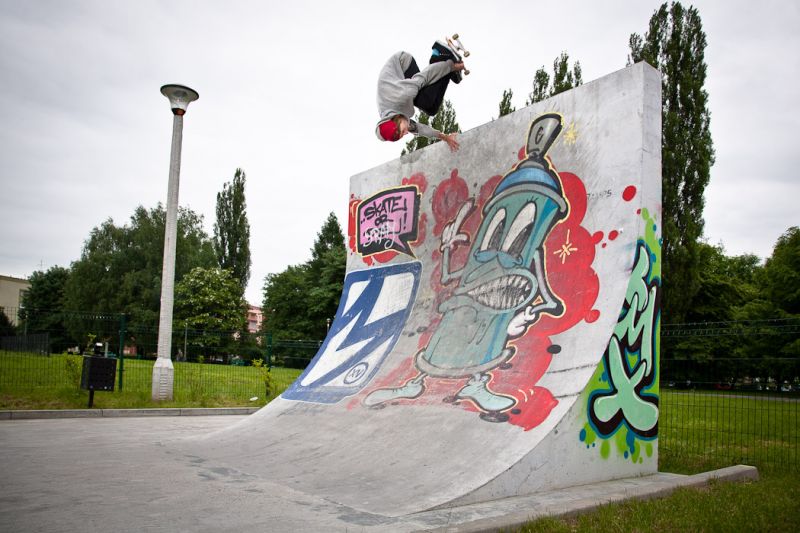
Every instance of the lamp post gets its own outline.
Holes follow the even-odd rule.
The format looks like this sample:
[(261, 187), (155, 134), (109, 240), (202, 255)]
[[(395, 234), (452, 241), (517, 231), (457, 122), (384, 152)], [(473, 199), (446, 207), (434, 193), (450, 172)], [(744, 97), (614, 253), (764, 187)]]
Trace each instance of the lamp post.
[(173, 129), (170, 161), (162, 275), (158, 343), (158, 357), (153, 368), (152, 387), (152, 399), (156, 401), (173, 399), (174, 368), (171, 358), (172, 322), (173, 313), (178, 199), (183, 122), (183, 116), (191, 102), (200, 98), (197, 92), (185, 86), (172, 84), (161, 87), (161, 93), (168, 98), (173, 115)]

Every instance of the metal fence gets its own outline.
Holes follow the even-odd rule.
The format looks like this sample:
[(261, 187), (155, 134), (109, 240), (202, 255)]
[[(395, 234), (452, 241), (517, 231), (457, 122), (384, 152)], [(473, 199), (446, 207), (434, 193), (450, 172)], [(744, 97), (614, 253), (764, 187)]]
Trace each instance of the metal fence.
[[(718, 465), (741, 463), (800, 471), (799, 441), (800, 413), (800, 357), (776, 357), (771, 349), (778, 338), (790, 343), (798, 339), (800, 320), (785, 320), (662, 326), (661, 342), (659, 447), (661, 458)], [(14, 399), (59, 394), (74, 394), (80, 380), (80, 353), (98, 353), (119, 358), (119, 379), (113, 395), (126, 405), (148, 406), (151, 391), (152, 367), (157, 352), (157, 326), (130, 323), (128, 317), (119, 314), (29, 313), (21, 318), (16, 334), (0, 338), (0, 394), (5, 408), (14, 407)], [(173, 335), (174, 373), (174, 405), (262, 405), (282, 392), (295, 380), (321, 346), (322, 340), (284, 340), (271, 333), (197, 331), (176, 322)], [(763, 347), (763, 355), (755, 359), (727, 356), (723, 348), (746, 342)]]
[[(124, 394), (127, 404), (146, 404), (150, 399), (153, 361), (157, 358), (158, 329), (156, 325), (132, 321), (127, 315), (108, 313), (50, 312), (34, 310), (18, 310), (14, 317), (18, 325), (14, 335), (0, 336), (0, 393), (7, 397), (35, 398), (53, 390), (65, 392), (75, 388), (80, 381), (81, 355), (99, 355), (118, 358), (116, 392)], [(177, 321), (173, 329), (174, 403), (185, 405), (259, 405), (278, 395), (292, 383), (316, 353), (322, 340), (276, 340), (271, 333), (240, 331), (212, 331), (191, 329)]]

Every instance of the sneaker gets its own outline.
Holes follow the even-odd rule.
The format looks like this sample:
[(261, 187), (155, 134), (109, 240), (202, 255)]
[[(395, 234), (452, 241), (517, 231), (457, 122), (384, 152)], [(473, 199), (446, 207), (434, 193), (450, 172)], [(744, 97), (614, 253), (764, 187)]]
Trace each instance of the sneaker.
[[(431, 64), (447, 60), (449, 59), (455, 62), (461, 62), (463, 61), (460, 55), (451, 48), (444, 42), (440, 40), (437, 40), (432, 47), (432, 54), (429, 63)], [(461, 71), (454, 71), (449, 76), (450, 80), (457, 84), (461, 82), (463, 78)]]

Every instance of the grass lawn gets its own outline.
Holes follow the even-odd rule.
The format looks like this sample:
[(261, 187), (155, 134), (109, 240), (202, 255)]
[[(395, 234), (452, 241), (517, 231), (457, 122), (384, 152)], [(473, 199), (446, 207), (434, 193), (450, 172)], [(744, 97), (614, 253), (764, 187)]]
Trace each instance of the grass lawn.
[(768, 472), (759, 481), (729, 482), (712, 482), (708, 487), (700, 489), (682, 488), (667, 497), (644, 501), (632, 501), (604, 506), (593, 512), (569, 518), (545, 518), (534, 521), (517, 530), (522, 533), (551, 532), (679, 532), (687, 531), (754, 532), (770, 531), (781, 532), (797, 531), (800, 524), (800, 481), (796, 474)]
[(534, 521), (516, 531), (527, 533), (540, 532), (579, 532), (748, 531), (800, 531), (800, 457), (798, 453), (798, 418), (800, 403), (796, 399), (774, 395), (768, 396), (695, 392), (666, 391), (662, 389), (659, 428), (659, 471), (691, 474), (737, 464), (757, 465), (761, 477), (760, 481), (728, 482), (714, 482), (702, 489), (685, 488), (677, 490), (670, 496), (646, 501), (631, 501), (603, 506), (596, 511), (568, 518), (545, 518)]
[[(175, 362), (174, 401), (154, 403), (151, 399), (151, 385), (153, 361), (126, 359), (124, 363), (124, 375), (122, 391), (117, 379), (114, 392), (96, 391), (94, 398), (94, 408), (199, 407), (262, 406), (285, 390), (300, 374), (300, 370), (274, 367), (271, 372), (272, 387), (268, 396), (260, 370), (255, 367)], [(79, 388), (82, 359), (78, 356), (55, 355), (45, 356), (0, 352), (0, 409), (63, 409), (86, 408), (89, 393)]]

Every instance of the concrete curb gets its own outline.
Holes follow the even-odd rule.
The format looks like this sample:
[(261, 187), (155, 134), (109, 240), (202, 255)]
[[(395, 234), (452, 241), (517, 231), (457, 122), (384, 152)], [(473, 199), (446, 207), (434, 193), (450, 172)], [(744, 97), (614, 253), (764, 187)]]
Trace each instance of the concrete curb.
[[(649, 476), (604, 482), (593, 485), (573, 487), (527, 496), (522, 496), (467, 506), (420, 513), (416, 518), (443, 513), (450, 513), (449, 519), (457, 523), (451, 526), (418, 529), (418, 531), (445, 533), (478, 533), (514, 530), (537, 518), (546, 517), (569, 517), (592, 512), (605, 505), (631, 500), (645, 500), (667, 496), (681, 488), (697, 488), (705, 486), (714, 480), (729, 482), (759, 479), (757, 467), (737, 465), (694, 475), (684, 475), (661, 473)], [(454, 518), (461, 514), (469, 516), (478, 516), (492, 507), (508, 507), (507, 514), (460, 522)]]
[(152, 417), (157, 416), (204, 416), (227, 415), (249, 415), (260, 409), (252, 407), (235, 407), (231, 408), (163, 408), (141, 409), (75, 409), (53, 410), (0, 410), (0, 420), (45, 419), (86, 418)]

